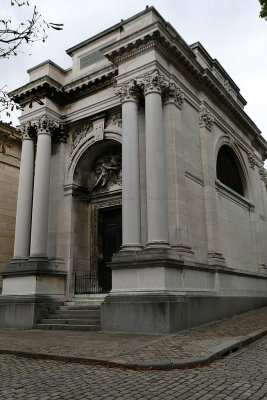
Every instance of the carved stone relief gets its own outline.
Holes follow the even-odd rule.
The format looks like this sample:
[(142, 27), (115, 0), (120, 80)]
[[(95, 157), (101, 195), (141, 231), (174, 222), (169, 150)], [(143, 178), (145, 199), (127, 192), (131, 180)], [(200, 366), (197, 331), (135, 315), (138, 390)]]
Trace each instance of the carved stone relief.
[(112, 114), (109, 114), (106, 120), (105, 127), (106, 129), (110, 127), (122, 128), (122, 116), (121, 112), (116, 112)]
[(93, 129), (93, 125), (91, 121), (92, 120), (89, 120), (75, 129), (72, 133), (72, 142), (69, 155), (71, 157), (74, 151), (82, 140), (87, 136), (88, 136), (92, 133)]
[(121, 155), (117, 153), (109, 153), (97, 159), (93, 168), (94, 177), (94, 181), (95, 181), (93, 185), (90, 189), (91, 192), (102, 189), (107, 189), (115, 185), (121, 186), (122, 182), (122, 162)]

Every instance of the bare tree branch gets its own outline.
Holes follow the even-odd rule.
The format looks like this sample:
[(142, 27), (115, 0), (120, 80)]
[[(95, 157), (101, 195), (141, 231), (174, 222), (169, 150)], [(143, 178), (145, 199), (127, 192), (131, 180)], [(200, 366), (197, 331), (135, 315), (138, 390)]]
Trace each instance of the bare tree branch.
[[(57, 30), (63, 30), (63, 24), (51, 23), (46, 22), (42, 17), (35, 5), (31, 12), (31, 17), (16, 24), (9, 19), (5, 18), (0, 18), (0, 59), (5, 59), (18, 54), (18, 49), (24, 44), (31, 45), (35, 42), (40, 41), (45, 42), (48, 36), (46, 31), (51, 28)], [(11, 116), (11, 112), (15, 109), (22, 109), (13, 100), (9, 98), (7, 89), (5, 86), (0, 89), (0, 112), (6, 111), (7, 116)], [(30, 0), (10, 0), (10, 6), (24, 7), (22, 6), (30, 7)], [(40, 97), (34, 99), (34, 95), (30, 102), (30, 107), (32, 106), (32, 102), (35, 101), (40, 104), (43, 104)]]

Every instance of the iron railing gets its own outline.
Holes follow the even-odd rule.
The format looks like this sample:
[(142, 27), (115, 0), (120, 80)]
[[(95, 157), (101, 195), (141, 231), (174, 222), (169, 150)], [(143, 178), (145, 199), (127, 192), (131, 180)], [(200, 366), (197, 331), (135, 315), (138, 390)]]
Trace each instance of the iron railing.
[(80, 273), (76, 273), (75, 276), (75, 294), (89, 294), (106, 293), (110, 291), (111, 289), (110, 275), (99, 277), (98, 274), (94, 273), (85, 273), (87, 274)]

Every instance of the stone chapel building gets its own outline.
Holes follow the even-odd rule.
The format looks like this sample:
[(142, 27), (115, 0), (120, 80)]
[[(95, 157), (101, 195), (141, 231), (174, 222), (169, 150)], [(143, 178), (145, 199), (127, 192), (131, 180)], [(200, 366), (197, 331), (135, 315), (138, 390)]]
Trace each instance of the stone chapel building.
[[(12, 125), (0, 121), (0, 271), (2, 271), (5, 265), (11, 261), (13, 256), (15, 226), (16, 212), (17, 196), (19, 176), (21, 145), (21, 138), (17, 130)], [(2, 278), (0, 275), (0, 294), (2, 289)]]
[[(267, 226), (267, 176), (263, 164), (267, 154), (267, 144), (257, 127), (244, 111), (245, 101), (236, 85), (217, 60), (212, 58), (198, 41), (189, 46), (169, 23), (165, 21), (153, 7), (147, 7), (144, 11), (67, 50), (67, 54), (72, 58), (72, 67), (66, 70), (49, 60), (29, 70), (29, 83), (12, 93), (17, 102), (25, 106), (21, 117), (22, 153), (13, 261), (3, 271), (3, 292), (0, 298), (0, 325), (11, 327), (33, 327), (50, 311), (67, 301), (75, 302), (102, 295), (101, 316), (101, 329), (112, 331), (169, 333), (267, 304), (267, 248), (266, 244)], [(32, 95), (41, 96), (43, 104), (34, 103), (32, 108), (26, 107)]]

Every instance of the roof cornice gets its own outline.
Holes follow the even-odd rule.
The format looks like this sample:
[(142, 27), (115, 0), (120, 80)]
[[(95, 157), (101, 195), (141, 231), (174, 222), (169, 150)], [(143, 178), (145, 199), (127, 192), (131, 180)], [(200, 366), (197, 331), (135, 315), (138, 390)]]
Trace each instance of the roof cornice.
[(110, 67), (97, 75), (83, 77), (71, 82), (64, 86), (48, 76), (43, 77), (27, 84), (14, 91), (10, 92), (9, 94), (14, 100), (16, 102), (23, 105), (25, 103), (30, 100), (31, 96), (38, 94), (52, 98), (61, 104), (68, 104), (91, 93), (92, 93), (114, 84), (114, 78), (117, 74), (117, 69), (111, 68)]

